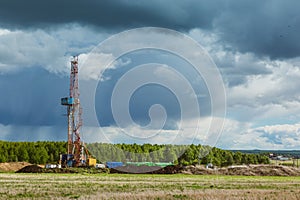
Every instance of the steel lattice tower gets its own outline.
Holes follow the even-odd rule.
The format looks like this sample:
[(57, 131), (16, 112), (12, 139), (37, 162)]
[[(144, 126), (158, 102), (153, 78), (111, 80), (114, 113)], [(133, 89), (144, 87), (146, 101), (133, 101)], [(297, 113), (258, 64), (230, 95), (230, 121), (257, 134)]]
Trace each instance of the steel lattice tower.
[(86, 160), (83, 147), (80, 136), (80, 128), (82, 125), (82, 109), (80, 105), (79, 95), (80, 95), (79, 91), (78, 80), (78, 58), (76, 55), (71, 62), (70, 86), (69, 97), (63, 98), (61, 100), (61, 104), (67, 106), (68, 126), (68, 141), (67, 152), (68, 154), (72, 154), (74, 155), (75, 165), (79, 166), (82, 160)]

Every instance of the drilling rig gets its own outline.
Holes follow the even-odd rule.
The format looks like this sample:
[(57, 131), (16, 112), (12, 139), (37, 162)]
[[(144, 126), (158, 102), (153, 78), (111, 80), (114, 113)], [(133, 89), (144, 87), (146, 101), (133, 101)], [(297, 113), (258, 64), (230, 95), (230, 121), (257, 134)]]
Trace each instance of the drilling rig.
[(78, 58), (76, 55), (71, 62), (70, 85), (69, 93), (69, 97), (61, 98), (61, 105), (67, 106), (68, 130), (67, 153), (61, 155), (60, 161), (62, 166), (65, 167), (91, 166), (96, 166), (96, 159), (92, 158), (80, 137), (80, 129), (82, 125), (82, 109), (80, 103), (79, 95), (80, 95), (79, 91), (78, 78)]

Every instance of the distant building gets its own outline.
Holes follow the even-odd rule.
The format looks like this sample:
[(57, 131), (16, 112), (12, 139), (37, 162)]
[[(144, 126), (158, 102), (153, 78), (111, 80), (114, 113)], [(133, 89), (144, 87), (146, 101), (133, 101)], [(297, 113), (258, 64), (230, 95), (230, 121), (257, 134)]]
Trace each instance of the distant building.
[(284, 161), (290, 160), (292, 158), (281, 156), (283, 155), (275, 155), (271, 153), (270, 155), (269, 153), (269, 158), (273, 160), (277, 160)]

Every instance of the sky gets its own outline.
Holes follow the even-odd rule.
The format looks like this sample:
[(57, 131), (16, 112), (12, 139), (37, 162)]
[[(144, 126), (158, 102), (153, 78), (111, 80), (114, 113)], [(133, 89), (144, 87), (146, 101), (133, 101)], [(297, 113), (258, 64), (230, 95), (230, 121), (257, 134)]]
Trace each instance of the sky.
[[(134, 143), (208, 144), (226, 149), (300, 149), (300, 46), (300, 2), (296, 0), (284, 1), (276, 0), (262, 1), (254, 0), (248, 1), (220, 0), (205, 1), (201, 0), (130, 1), (124, 0), (115, 1), (101, 0), (76, 1), (61, 0), (45, 1), (29, 0), (24, 3), (14, 0), (1, 0), (0, 8), (0, 140), (19, 141), (66, 140), (67, 134), (66, 107), (60, 106), (60, 98), (68, 96), (70, 64), (73, 55), (77, 55), (79, 59), (79, 66), (89, 66), (80, 72), (80, 88), (83, 116), (82, 138), (87, 142)], [(140, 45), (149, 46), (154, 44), (176, 49), (187, 55), (193, 55), (196, 51), (193, 46), (185, 46), (175, 42), (177, 37), (187, 41), (191, 39), (199, 44), (204, 60), (209, 57), (208, 66), (216, 67), (212, 82), (207, 82), (205, 74), (197, 74), (191, 63), (181, 57), (163, 49), (146, 48), (125, 53), (120, 56), (115, 56), (122, 50)], [(141, 84), (141, 80), (146, 82), (150, 78), (163, 82), (164, 86), (150, 81), (128, 95), (125, 90), (134, 83)], [(145, 27), (156, 27), (157, 32), (143, 32)], [(217, 97), (213, 98), (210, 88), (217, 88)], [(209, 126), (213, 118), (214, 122), (207, 133), (205, 128)], [(215, 115), (221, 113), (225, 110), (227, 115)], [(222, 85), (217, 81), (220, 74)], [(121, 112), (125, 106), (128, 112)]]

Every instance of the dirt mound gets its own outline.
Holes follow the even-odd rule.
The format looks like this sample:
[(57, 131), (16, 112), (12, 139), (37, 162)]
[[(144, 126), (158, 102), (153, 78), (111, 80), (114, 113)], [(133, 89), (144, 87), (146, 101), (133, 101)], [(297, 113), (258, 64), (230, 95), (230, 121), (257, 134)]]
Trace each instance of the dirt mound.
[(300, 174), (300, 170), (297, 168), (284, 166), (274, 165), (249, 165), (251, 166), (243, 167), (229, 167), (225, 169), (221, 169), (218, 171), (222, 174), (227, 175), (242, 175), (265, 176), (299, 176)]
[(37, 165), (29, 165), (25, 167), (24, 167), (21, 169), (15, 172), (18, 173), (39, 173), (43, 172), (43, 168)]
[(132, 166), (128, 165), (130, 166), (123, 166), (110, 169), (110, 173), (120, 173), (139, 174), (140, 173), (145, 174), (173, 174), (180, 173), (183, 171), (183, 167), (177, 166), (167, 166), (163, 168), (158, 166)]
[(0, 163), (0, 171), (7, 172), (14, 172), (20, 170), (20, 169), (29, 165), (31, 165), (30, 163), (26, 162), (10, 162), (8, 163)]
[(182, 173), (187, 174), (205, 175), (212, 174), (216, 174), (216, 171), (211, 169), (207, 169), (201, 166), (187, 166), (183, 169)]
[(121, 166), (119, 167), (118, 167), (110, 169), (110, 173), (122, 173), (135, 174), (144, 173), (142, 174), (149, 173), (153, 173), (151, 172), (156, 171), (162, 168), (158, 166)]
[(158, 170), (153, 172), (153, 174), (171, 174), (182, 173), (184, 169), (184, 167), (177, 165), (175, 166), (167, 166)]
[(232, 166), (224, 168), (214, 169), (207, 169), (203, 167), (199, 166), (190, 166), (186, 167), (182, 173), (189, 174), (199, 174), (206, 175), (210, 174), (223, 175), (234, 175), (255, 176), (300, 176), (300, 169), (298, 168), (284, 166), (274, 165), (243, 165), (239, 166)]

